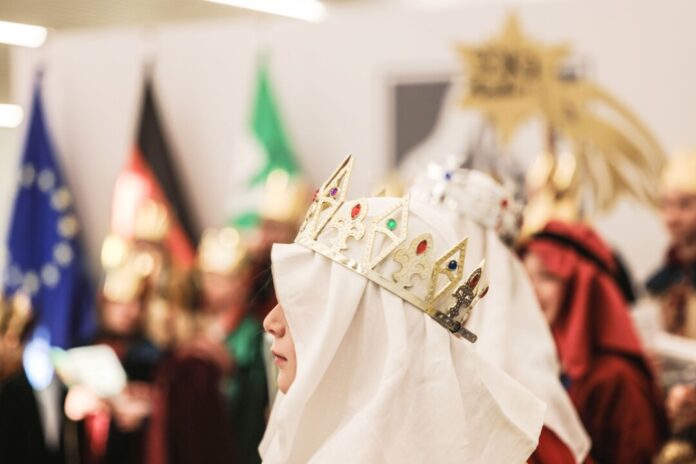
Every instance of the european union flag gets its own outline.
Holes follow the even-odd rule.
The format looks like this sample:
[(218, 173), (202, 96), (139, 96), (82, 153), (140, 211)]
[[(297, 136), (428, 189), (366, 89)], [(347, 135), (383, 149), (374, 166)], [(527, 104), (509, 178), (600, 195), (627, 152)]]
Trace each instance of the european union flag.
[(8, 259), (5, 275), (4, 291), (7, 297), (20, 290), (31, 296), (37, 320), (37, 326), (48, 331), (51, 345), (66, 348), (87, 340), (92, 334), (95, 324), (94, 296), (82, 258), (79, 240), (79, 226), (74, 207), (74, 200), (65, 183), (54, 154), (45, 123), (39, 81), (35, 87), (29, 125), (20, 167), (18, 190), (16, 195), (8, 240)]

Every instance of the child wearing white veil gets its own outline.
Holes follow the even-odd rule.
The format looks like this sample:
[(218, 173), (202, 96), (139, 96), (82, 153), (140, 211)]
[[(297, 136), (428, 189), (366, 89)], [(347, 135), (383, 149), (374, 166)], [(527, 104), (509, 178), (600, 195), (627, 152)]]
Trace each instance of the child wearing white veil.
[(530, 462), (542, 464), (583, 463), (590, 450), (590, 440), (560, 379), (560, 368), (553, 339), (524, 268), (513, 252), (501, 241), (500, 237), (513, 238), (519, 228), (521, 211), (508, 191), (488, 175), (478, 171), (459, 168), (451, 170), (432, 163), (415, 181), (411, 189), (412, 196), (428, 203), (433, 208), (448, 215), (458, 234), (469, 238), (468, 254), (476, 260), (484, 259), (491, 270), (491, 292), (478, 306), (467, 327), (478, 333), (481, 340), (474, 346), (480, 355), (518, 381), (546, 403), (548, 408), (539, 447)]
[(265, 320), (264, 328), (275, 337), (272, 348), (279, 371), (279, 391), (260, 450), (264, 462), (289, 464), (300, 463), (524, 463), (536, 447), (545, 409), (542, 403), (510, 377), (483, 360), (466, 340), (474, 341), (477, 337), (463, 326), (470, 309), (488, 291), (480, 267), (464, 278), (465, 241), (459, 241), (451, 226), (427, 205), (404, 198), (370, 198), (346, 201), (345, 194), (352, 161), (350, 156), (318, 191), (294, 244), (273, 246), (272, 267), (279, 304)]

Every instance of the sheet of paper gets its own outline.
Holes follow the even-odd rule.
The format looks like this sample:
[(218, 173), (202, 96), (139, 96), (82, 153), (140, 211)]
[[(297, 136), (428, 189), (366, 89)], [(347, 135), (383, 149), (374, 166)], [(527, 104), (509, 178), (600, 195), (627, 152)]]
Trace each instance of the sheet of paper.
[(90, 389), (96, 395), (103, 398), (112, 397), (122, 392), (126, 385), (127, 377), (123, 367), (113, 349), (106, 345), (95, 345), (76, 348), (65, 351), (57, 349), (53, 351), (52, 356), (58, 374), (67, 386), (80, 385)]

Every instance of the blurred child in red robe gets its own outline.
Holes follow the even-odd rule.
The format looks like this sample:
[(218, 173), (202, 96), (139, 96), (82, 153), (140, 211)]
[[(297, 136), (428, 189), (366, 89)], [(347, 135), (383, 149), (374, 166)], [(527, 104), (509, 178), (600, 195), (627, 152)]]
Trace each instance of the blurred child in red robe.
[(666, 436), (667, 428), (660, 393), (631, 321), (627, 305), (615, 280), (616, 265), (610, 250), (589, 227), (578, 224), (568, 224), (554, 221), (548, 224), (543, 231), (533, 236), (523, 249), (523, 258), (543, 310), (552, 330), (563, 369), (563, 380), (593, 443), (591, 458), (599, 464), (633, 464), (650, 463)]

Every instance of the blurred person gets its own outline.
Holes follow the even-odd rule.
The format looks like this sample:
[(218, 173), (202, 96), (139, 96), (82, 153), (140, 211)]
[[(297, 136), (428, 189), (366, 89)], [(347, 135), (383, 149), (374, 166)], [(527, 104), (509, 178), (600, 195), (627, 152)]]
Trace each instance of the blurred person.
[(547, 404), (548, 409), (538, 447), (532, 456), (531, 462), (538, 464), (582, 463), (589, 453), (590, 441), (573, 405), (560, 380), (560, 367), (553, 338), (537, 300), (526, 272), (517, 256), (502, 240), (514, 241), (519, 231), (521, 208), (510, 192), (490, 176), (479, 171), (461, 168), (449, 169), (432, 163), (416, 179), (410, 191), (414, 198), (426, 201), (435, 209), (450, 216), (458, 235), (468, 237), (467, 253), (474, 261), (485, 260), (486, 266), (496, 270), (491, 276), (491, 290), (473, 314), (468, 326), (480, 336), (474, 347), (482, 357), (514, 378)]
[(591, 458), (599, 464), (633, 464), (650, 463), (666, 438), (667, 429), (660, 391), (630, 318), (626, 302), (614, 278), (615, 264), (611, 251), (591, 228), (582, 224), (551, 221), (539, 232), (531, 236), (522, 249), (523, 261), (555, 340), (561, 363), (563, 381), (592, 441)]
[(104, 344), (113, 349), (127, 374), (128, 382), (123, 392), (113, 398), (101, 399), (87, 389), (79, 386), (71, 388), (66, 399), (65, 409), (70, 419), (83, 421), (85, 440), (82, 452), (87, 464), (132, 463), (143, 463), (145, 455), (145, 442), (151, 405), (152, 384), (160, 353), (158, 349), (147, 337), (145, 331), (145, 310), (146, 298), (144, 277), (130, 261), (120, 267), (108, 270), (101, 293), (100, 322), (99, 332), (93, 341), (93, 345)]
[(174, 250), (166, 242), (172, 230), (172, 222), (169, 211), (163, 203), (150, 199), (145, 199), (136, 210), (133, 232), (133, 239), (127, 245), (133, 265), (144, 278), (144, 287), (145, 298), (144, 325), (147, 336), (156, 346), (164, 348), (170, 344), (169, 334), (162, 330), (168, 323), (164, 320), (170, 315), (169, 301), (172, 283), (184, 269), (175, 266), (172, 254)]
[(257, 449), (265, 429), (268, 395), (264, 357), (263, 331), (260, 323), (251, 310), (250, 304), (252, 272), (248, 259), (247, 247), (238, 230), (228, 227), (217, 230), (211, 229), (205, 232), (199, 246), (197, 264), (201, 282), (203, 313), (215, 317), (224, 331), (222, 341), (229, 355), (234, 360), (234, 369), (224, 389), (230, 413), (233, 442), (236, 453), (236, 461), (244, 464), (260, 462)]
[(18, 373), (22, 368), (22, 355), (27, 335), (30, 331), (32, 323), (33, 317), (32, 311), (27, 296), (21, 293), (17, 293), (11, 301), (6, 301), (0, 293), (0, 385), (7, 379)]
[(196, 272), (179, 273), (172, 279), (167, 308), (162, 308), (163, 313), (157, 322), (162, 324), (161, 332), (168, 335), (164, 354), (156, 375), (153, 408), (148, 445), (147, 464), (207, 464), (235, 462), (231, 440), (230, 420), (224, 394), (222, 389), (234, 368), (234, 362), (222, 343), (224, 331), (218, 318), (203, 311), (200, 283)]
[(319, 190), (294, 244), (277, 244), (273, 246), (272, 263), (279, 303), (266, 317), (263, 328), (274, 337), (273, 350), (278, 376), (279, 392), (260, 451), (266, 464), (310, 462), (359, 463), (523, 463), (536, 447), (545, 409), (542, 403), (518, 383), (480, 357), (471, 345), (477, 337), (465, 327), (469, 313), (488, 288), (481, 266), (466, 273), (465, 241), (458, 237), (445, 216), (424, 203), (406, 198), (373, 197), (347, 201), (346, 193), (352, 161), (349, 157)]
[[(648, 291), (659, 303), (662, 326), (668, 333), (693, 339), (696, 338), (696, 153), (678, 155), (670, 159), (661, 175), (660, 188), (660, 206), (663, 222), (670, 236), (669, 248), (663, 265), (648, 280), (646, 286)], [(661, 463), (679, 462), (679, 457), (688, 448), (691, 454), (696, 455), (696, 388), (693, 384), (681, 382), (669, 386), (666, 404), (671, 423), (673, 435), (672, 440), (665, 448), (661, 456)], [(675, 450), (681, 450), (674, 458)]]
[(291, 176), (285, 171), (281, 169), (274, 169), (268, 176), (264, 189), (262, 202), (260, 210), (260, 224), (248, 246), (248, 258), (251, 264), (252, 288), (250, 293), (251, 311), (261, 321), (270, 310), (277, 304), (270, 269), (271, 246), (275, 243), (291, 243), (294, 239), (304, 212), (310, 198), (308, 188), (303, 180), (295, 176)]
[(137, 209), (134, 225), (132, 249), (135, 256), (135, 264), (142, 275), (146, 276), (146, 288), (149, 293), (164, 294), (168, 286), (169, 276), (173, 270), (171, 255), (164, 242), (171, 229), (171, 220), (166, 205), (147, 198)]
[(62, 402), (64, 395), (64, 387), (53, 375), (48, 357), (48, 344), (39, 342), (27, 348), (34, 321), (30, 300), (26, 295), (17, 292), (11, 301), (0, 301), (0, 461), (10, 463), (64, 464), (68, 457), (76, 452), (74, 444), (76, 430), (62, 413)]
[(647, 281), (647, 290), (661, 301), (663, 326), (668, 332), (696, 339), (696, 153), (693, 154), (677, 156), (671, 159), (662, 174), (661, 181), (661, 208), (662, 218), (670, 236), (670, 245), (664, 265)]
[(191, 299), (197, 307), (193, 313), (191, 337), (178, 341), (163, 366), (158, 384), (162, 398), (166, 426), (165, 437), (161, 441), (155, 462), (180, 463), (215, 463), (222, 462), (249, 463), (260, 462), (257, 449), (265, 428), (265, 417), (268, 400), (261, 325), (249, 311), (250, 271), (245, 244), (236, 229), (228, 227), (220, 229), (210, 229), (204, 232), (198, 251), (195, 279), (197, 296)]

